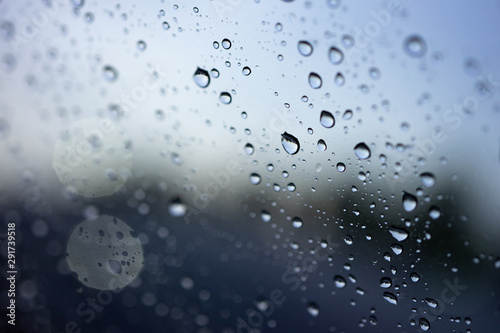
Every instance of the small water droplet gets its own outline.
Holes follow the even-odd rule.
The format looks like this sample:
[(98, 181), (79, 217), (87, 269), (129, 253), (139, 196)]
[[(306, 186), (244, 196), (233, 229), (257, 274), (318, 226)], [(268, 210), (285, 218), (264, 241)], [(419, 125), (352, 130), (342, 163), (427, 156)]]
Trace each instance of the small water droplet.
[(418, 202), (418, 201), (415, 195), (405, 192), (403, 194), (402, 200), (404, 209), (408, 212), (414, 211), (417, 206)]
[(362, 143), (358, 143), (354, 148), (354, 151), (357, 157), (362, 160), (368, 159), (371, 155), (371, 152), (368, 146), (363, 142), (360, 142)]
[(424, 331), (428, 331), (430, 328), (430, 324), (428, 320), (424, 318), (420, 318), (419, 320), (419, 324), (420, 328)]
[(247, 66), (245, 66), (244, 68), (243, 66), (242, 73), (245, 76), (247, 76), (251, 74), (251, 69)]
[(352, 48), (350, 47), (354, 46), (354, 38), (350, 35), (343, 35), (341, 40), (342, 44), (345, 48)]
[(171, 216), (177, 217), (181, 217), (185, 215), (188, 209), (188, 206), (184, 203), (182, 202), (180, 198), (175, 198), (170, 202), (168, 206), (168, 210)]
[(164, 21), (162, 24), (163, 29), (166, 30), (170, 29), (170, 26), (168, 22)]
[(332, 9), (336, 9), (339, 8), (342, 2), (341, 0), (327, 0), (327, 2), (328, 6)]
[(334, 126), (335, 124), (335, 119), (332, 113), (331, 113), (327, 111), (323, 110), (320, 115), (320, 123), (326, 128), (330, 128)]
[(335, 77), (334, 80), (335, 84), (338, 86), (343, 86), (345, 83), (345, 79), (344, 75), (340, 72), (338, 72)]
[(228, 49), (230, 49), (232, 44), (231, 45), (231, 41), (228, 39), (223, 39), (222, 42), (222, 47), (227, 50)]
[(388, 292), (384, 292), (383, 296), (385, 300), (394, 305), (397, 305), (397, 297), (393, 294)]
[(313, 51), (313, 47), (312, 46), (308, 41), (302, 40), (298, 42), (298, 49), (300, 54), (307, 57), (311, 55)]
[(272, 217), (272, 216), (268, 211), (264, 210), (261, 213), (260, 218), (261, 216), (262, 221), (267, 223), (267, 222), (271, 221)]
[(294, 217), (292, 221), (292, 226), (297, 229), (302, 227), (303, 225), (303, 220), (298, 217)]
[(283, 147), (288, 154), (293, 155), (297, 153), (300, 149), (300, 144), (297, 138), (294, 136), (286, 132), (284, 132), (281, 136), (281, 142)]
[(147, 46), (146, 42), (142, 41), (144, 40), (139, 40), (137, 43), (137, 48), (139, 51), (143, 51), (146, 50)]
[(219, 43), (216, 41), (214, 41), (213, 44), (214, 49), (218, 49), (219, 47)]
[(107, 65), (103, 67), (103, 77), (109, 82), (114, 82), (117, 80), (118, 76), (118, 74), (117, 70), (113, 67), (109, 65)]
[(261, 179), (260, 175), (256, 173), (252, 173), (250, 176), (250, 180), (251, 184), (256, 185), (260, 184), (261, 183)]
[(369, 70), (369, 74), (372, 79), (376, 80), (380, 79), (381, 75), (381, 73), (379, 69), (375, 67), (371, 67)]
[(319, 311), (320, 311), (319, 307), (316, 303), (312, 302), (308, 304), (307, 309), (308, 313), (313, 317), (317, 317), (319, 315)]
[(248, 143), (247, 143), (244, 148), (246, 154), (248, 155), (252, 155), (254, 152), (254, 148), (252, 144)]
[(232, 101), (232, 96), (227, 92), (222, 92), (220, 95), (219, 100), (224, 104), (230, 104)]
[(346, 169), (346, 167), (344, 163), (339, 162), (338, 164), (337, 162), (337, 167), (336, 165), (338, 171), (340, 172), (344, 172)]
[(426, 54), (427, 48), (427, 46), (425, 42), (420, 36), (416, 35), (412, 35), (408, 37), (407, 37), (404, 42), (403, 44), (403, 48), (407, 55), (414, 58), (418, 58), (422, 57)]
[(347, 245), (352, 245), (353, 243), (353, 237), (349, 235), (347, 235), (343, 237), (344, 241)]
[(336, 287), (340, 289), (345, 287), (346, 286), (346, 282), (345, 278), (339, 275), (336, 275), (334, 278), (334, 283), (335, 287)]
[(408, 236), (409, 235), (407, 231), (403, 229), (394, 227), (390, 227), (389, 231), (390, 231), (391, 234), (396, 240), (401, 241), (405, 240)]
[(429, 216), (433, 219), (437, 219), (441, 217), (441, 212), (440, 208), (436, 206), (431, 206), (429, 210)]
[(193, 78), (195, 82), (199, 87), (204, 88), (208, 87), (208, 86), (210, 83), (210, 77), (208, 71), (205, 70), (199, 67), (198, 67), (194, 74), (193, 73)]
[(309, 75), (309, 84), (313, 89), (317, 89), (321, 88), (322, 84), (322, 80), (320, 76), (316, 73), (312, 72)]
[(397, 244), (393, 244), (392, 246), (391, 244), (391, 248), (393, 252), (397, 255), (400, 255), (403, 251), (403, 247), (401, 245)]
[(428, 172), (423, 172), (425, 173), (420, 174), (420, 178), (423, 185), (427, 187), (432, 187), (435, 183), (435, 178), (433, 174)]
[(318, 149), (321, 151), (325, 151), (327, 148), (327, 146), (324, 140), (322, 139), (320, 139), (317, 144)]
[(214, 78), (218, 78), (220, 74), (218, 70), (214, 68), (210, 71), (212, 77)]
[(339, 65), (344, 59), (344, 55), (342, 51), (336, 47), (331, 47), (329, 50), (329, 59), (331, 63), (335, 65)]
[(294, 183), (289, 183), (287, 186), (287, 190), (291, 192), (295, 191), (296, 187)]
[(380, 287), (383, 288), (390, 288), (392, 285), (392, 281), (391, 279), (387, 277), (383, 277), (380, 282)]
[(435, 300), (431, 298), (425, 298), (425, 302), (432, 308), (437, 308), (438, 306), (438, 302)]
[(414, 282), (418, 282), (420, 279), (420, 275), (419, 277), (418, 273), (414, 272), (412, 272), (410, 276), (410, 277), (413, 283)]

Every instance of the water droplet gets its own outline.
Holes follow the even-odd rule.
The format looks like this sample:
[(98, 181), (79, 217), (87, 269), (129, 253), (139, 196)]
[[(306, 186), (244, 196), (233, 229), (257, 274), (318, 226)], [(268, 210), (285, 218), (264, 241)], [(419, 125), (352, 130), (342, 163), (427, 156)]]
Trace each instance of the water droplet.
[(350, 35), (343, 35), (341, 40), (342, 44), (345, 48), (352, 48), (350, 47), (354, 46), (354, 38)]
[(424, 331), (428, 331), (430, 328), (430, 324), (428, 320), (424, 318), (420, 318), (419, 320), (419, 324), (420, 328)]
[(218, 78), (220, 74), (218, 70), (214, 68), (210, 71), (212, 77), (214, 78)]
[(302, 40), (298, 42), (298, 49), (300, 54), (304, 56), (309, 56), (311, 55), (313, 51), (313, 47), (312, 46), (308, 41)]
[(142, 41), (144, 40), (139, 40), (137, 43), (137, 48), (139, 51), (143, 51), (146, 50), (147, 46), (146, 42)]
[(223, 39), (222, 42), (222, 47), (227, 50), (228, 49), (230, 49), (232, 44), (231, 45), (231, 41), (228, 39)]
[(410, 276), (410, 277), (413, 283), (414, 282), (418, 282), (420, 280), (420, 276), (415, 272), (412, 272)]
[(320, 311), (319, 307), (316, 303), (312, 302), (308, 304), (307, 309), (308, 313), (313, 317), (317, 317), (319, 315), (319, 311)]
[(294, 136), (286, 132), (284, 132), (281, 136), (281, 142), (283, 147), (288, 154), (292, 155), (297, 154), (300, 148), (300, 144), (297, 138)]
[(281, 32), (283, 28), (283, 25), (282, 24), (278, 22), (278, 23), (275, 24), (275, 27), (276, 31)]
[(344, 163), (339, 162), (338, 164), (337, 162), (337, 167), (336, 165), (338, 171), (340, 172), (344, 172), (346, 169), (346, 167)]
[(312, 72), (309, 75), (309, 84), (313, 89), (317, 89), (321, 88), (322, 84), (322, 80), (320, 76), (316, 73)]
[(432, 308), (437, 308), (438, 306), (438, 302), (436, 300), (429, 298), (425, 298), (425, 302)]
[(401, 245), (397, 244), (393, 244), (392, 246), (391, 244), (391, 248), (393, 252), (397, 255), (400, 255), (403, 251), (403, 247)]
[(354, 148), (354, 151), (357, 157), (362, 160), (368, 159), (371, 155), (371, 152), (367, 145), (363, 142), (360, 142), (362, 143), (358, 143)]
[(345, 79), (344, 75), (340, 72), (338, 72), (335, 77), (334, 80), (335, 84), (338, 86), (343, 86), (345, 83)]
[(247, 66), (245, 66), (244, 68), (243, 66), (242, 73), (245, 76), (247, 76), (251, 74), (251, 69)]
[(122, 272), (122, 267), (121, 263), (113, 259), (109, 259), (108, 262), (109, 267), (111, 271), (115, 274), (121, 274)]
[(334, 126), (335, 124), (335, 120), (334, 116), (330, 112), (323, 110), (320, 115), (320, 123), (326, 128), (330, 128)]
[(84, 16), (84, 18), (85, 22), (89, 24), (93, 22), (95, 18), (94, 14), (90, 12), (87, 12)]
[(332, 9), (336, 9), (339, 8), (342, 2), (341, 0), (327, 0), (327, 2), (328, 6)]
[(246, 154), (248, 155), (252, 155), (254, 152), (254, 148), (252, 144), (248, 143), (246, 144), (244, 149)]
[(168, 22), (164, 21), (162, 24), (163, 29), (166, 30), (170, 29), (170, 26)]
[(405, 240), (408, 236), (409, 235), (407, 231), (406, 230), (394, 227), (390, 227), (389, 231), (390, 231), (391, 234), (396, 240), (401, 241)]
[(213, 44), (214, 49), (218, 49), (219, 47), (219, 43), (216, 41), (214, 41)]
[(342, 117), (344, 120), (348, 120), (352, 119), (353, 115), (353, 114), (352, 110), (346, 110), (343, 115)]
[(321, 151), (325, 151), (327, 148), (327, 146), (324, 140), (322, 139), (320, 139), (317, 144), (318, 149)]
[(303, 225), (303, 220), (298, 217), (294, 217), (292, 221), (292, 226), (297, 229), (302, 227)]
[(429, 210), (429, 216), (433, 219), (437, 219), (441, 217), (441, 209), (436, 206), (431, 206)]
[(174, 198), (168, 205), (168, 210), (170, 215), (174, 217), (181, 217), (185, 215), (188, 209), (188, 206), (184, 203), (182, 202), (180, 198)]
[(407, 192), (404, 192), (403, 195), (402, 200), (404, 209), (408, 212), (414, 211), (417, 206), (418, 202), (416, 196), (413, 195)]
[(227, 92), (222, 92), (220, 95), (219, 100), (224, 104), (230, 104), (232, 100), (232, 96)]
[(111, 66), (107, 65), (103, 67), (103, 77), (109, 82), (114, 82), (116, 81), (118, 77), (118, 73), (116, 69)]
[(205, 70), (199, 67), (198, 67), (194, 74), (193, 73), (193, 78), (195, 82), (199, 87), (204, 88), (208, 87), (208, 86), (210, 83), (210, 77), (208, 71)]
[(394, 305), (397, 305), (397, 297), (393, 294), (388, 292), (384, 292), (383, 297), (385, 300)]
[(193, 7), (193, 11), (194, 13), (198, 13), (199, 12), (199, 8), (197, 7)]
[(343, 237), (344, 240), (347, 245), (352, 245), (353, 243), (353, 237), (349, 235), (347, 235)]
[(383, 277), (380, 282), (380, 287), (383, 288), (390, 288), (392, 285), (392, 281), (391, 279), (387, 277)]
[(252, 173), (250, 176), (250, 180), (251, 184), (256, 185), (260, 184), (261, 180), (261, 179), (260, 175), (256, 173)]
[(418, 58), (422, 57), (426, 54), (427, 48), (427, 46), (425, 42), (420, 36), (416, 35), (412, 35), (408, 37), (407, 37), (404, 42), (403, 44), (403, 48), (407, 55), (414, 58)]
[(343, 276), (337, 275), (334, 278), (334, 283), (335, 287), (336, 287), (340, 289), (345, 287), (346, 285), (346, 281)]
[(344, 55), (342, 51), (336, 47), (331, 47), (329, 50), (329, 59), (331, 63), (335, 65), (339, 65), (344, 59)]
[(295, 191), (296, 187), (294, 183), (289, 183), (287, 186), (287, 190), (291, 192)]
[(420, 178), (423, 185), (427, 187), (432, 187), (435, 183), (435, 178), (433, 174), (428, 172), (423, 172), (425, 173), (420, 174)]
[(266, 223), (271, 221), (272, 217), (272, 216), (268, 211), (264, 210), (262, 211), (260, 216), (263, 222), (267, 222)]
[(371, 67), (369, 70), (369, 74), (371, 78), (376, 80), (380, 79), (381, 75), (381, 73), (379, 69), (375, 67)]

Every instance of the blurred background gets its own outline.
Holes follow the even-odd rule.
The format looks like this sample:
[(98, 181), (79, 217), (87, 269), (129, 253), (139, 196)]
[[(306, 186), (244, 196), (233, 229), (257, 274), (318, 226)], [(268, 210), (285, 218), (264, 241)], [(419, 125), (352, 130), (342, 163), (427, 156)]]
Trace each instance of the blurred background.
[(500, 2), (364, 1), (244, 0), (116, 2), (70, 0), (1, 1), (0, 8), (0, 127), (1, 307), (8, 307), (8, 224), (16, 225), (16, 326), (10, 325), (6, 316), (0, 320), (1, 332), (245, 332), (496, 332), (500, 321), (500, 190), (500, 65)]

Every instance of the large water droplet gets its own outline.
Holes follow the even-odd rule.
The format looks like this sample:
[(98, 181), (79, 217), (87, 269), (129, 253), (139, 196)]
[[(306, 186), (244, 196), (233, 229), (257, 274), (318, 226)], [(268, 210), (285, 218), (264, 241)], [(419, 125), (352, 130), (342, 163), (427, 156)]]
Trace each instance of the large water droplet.
[(220, 95), (219, 100), (224, 104), (230, 104), (232, 100), (232, 96), (227, 92), (222, 92)]
[(336, 47), (331, 47), (329, 50), (329, 59), (332, 64), (336, 65), (341, 64), (344, 58), (344, 55), (342, 51)]
[(322, 84), (322, 80), (318, 73), (311, 72), (309, 75), (309, 84), (313, 89), (317, 89), (321, 88)]
[(286, 132), (284, 132), (281, 136), (281, 141), (282, 145), (286, 152), (292, 155), (296, 154), (299, 150), (300, 148), (300, 144), (297, 138), (294, 136)]
[(354, 151), (358, 158), (362, 160), (368, 159), (371, 155), (371, 152), (368, 146), (363, 142), (360, 142), (362, 143), (358, 143), (354, 148)]
[(391, 234), (396, 240), (401, 241), (405, 240), (408, 236), (409, 235), (407, 231), (406, 230), (394, 227), (391, 227), (389, 230)]
[(340, 289), (345, 287), (346, 286), (346, 282), (345, 278), (339, 275), (336, 275), (333, 280), (334, 280), (334, 286)]
[(393, 294), (388, 292), (384, 292), (383, 296), (385, 300), (394, 305), (397, 305), (397, 297)]
[(319, 307), (316, 303), (312, 302), (308, 304), (307, 309), (308, 313), (313, 317), (317, 317), (319, 315), (319, 311), (320, 311)]
[(333, 127), (335, 124), (335, 120), (334, 116), (330, 112), (323, 110), (320, 115), (320, 122), (324, 127), (329, 128)]
[(199, 87), (204, 88), (208, 87), (208, 86), (210, 83), (210, 77), (208, 71), (205, 70), (199, 67), (198, 67), (193, 76), (193, 78), (195, 82)]
[(408, 37), (407, 37), (404, 42), (403, 44), (403, 48), (407, 55), (414, 58), (419, 58), (424, 56), (427, 50), (427, 46), (425, 42), (420, 36), (416, 35), (412, 35)]
[(311, 44), (307, 41), (302, 40), (298, 42), (298, 49), (301, 55), (305, 56), (309, 56), (312, 54), (313, 50), (313, 48)]
[(404, 209), (408, 212), (414, 211), (417, 206), (418, 202), (416, 196), (413, 195), (407, 192), (404, 192), (403, 195), (402, 200)]

